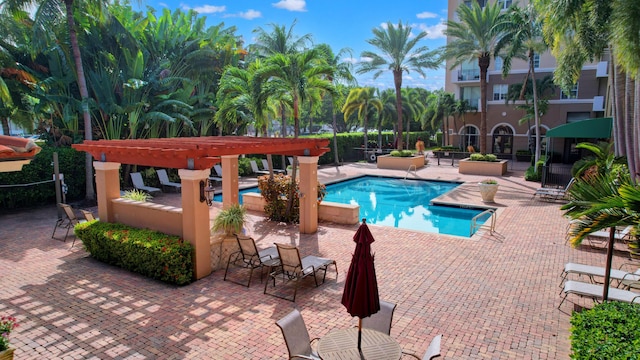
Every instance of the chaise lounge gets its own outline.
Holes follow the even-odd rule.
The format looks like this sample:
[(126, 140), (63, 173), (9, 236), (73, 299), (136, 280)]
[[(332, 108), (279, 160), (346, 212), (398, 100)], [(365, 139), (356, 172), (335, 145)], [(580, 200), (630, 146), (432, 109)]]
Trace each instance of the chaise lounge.
[[(603, 290), (603, 285), (599, 285), (570, 280), (565, 282), (562, 292), (565, 294), (561, 302), (558, 306), (558, 310), (566, 299), (569, 294), (574, 294), (579, 296), (591, 298), (595, 301), (602, 300)], [(608, 290), (608, 300), (611, 300), (629, 303), (640, 303), (640, 293), (636, 293), (628, 290), (624, 290), (610, 287)]]

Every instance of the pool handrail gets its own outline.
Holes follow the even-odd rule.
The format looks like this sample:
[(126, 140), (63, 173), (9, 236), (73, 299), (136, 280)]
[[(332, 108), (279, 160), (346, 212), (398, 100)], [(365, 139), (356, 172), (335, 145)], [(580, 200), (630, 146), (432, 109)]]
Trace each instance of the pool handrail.
[[(470, 228), (470, 236), (474, 235), (474, 232), (482, 228), (488, 229), (491, 235), (495, 231), (496, 219), (497, 215), (495, 209), (488, 209), (475, 216), (471, 219)], [(482, 224), (478, 224), (477, 222), (479, 218), (487, 214), (489, 214), (490, 225), (488, 226), (486, 225), (486, 221)]]

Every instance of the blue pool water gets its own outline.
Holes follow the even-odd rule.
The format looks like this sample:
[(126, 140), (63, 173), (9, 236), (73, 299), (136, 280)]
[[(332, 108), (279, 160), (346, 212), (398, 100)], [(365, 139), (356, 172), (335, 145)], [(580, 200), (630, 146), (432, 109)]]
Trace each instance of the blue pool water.
[[(457, 187), (458, 183), (435, 181), (413, 180), (371, 176), (365, 176), (328, 185), (325, 201), (347, 204), (355, 204), (360, 206), (360, 218), (366, 218), (368, 223), (373, 224), (400, 228), (468, 237), (470, 236), (471, 219), (481, 213), (484, 209), (476, 209), (429, 205), (431, 200)], [(240, 190), (240, 194), (251, 192), (259, 192), (257, 188)], [(213, 200), (222, 201), (221, 195), (217, 194)]]

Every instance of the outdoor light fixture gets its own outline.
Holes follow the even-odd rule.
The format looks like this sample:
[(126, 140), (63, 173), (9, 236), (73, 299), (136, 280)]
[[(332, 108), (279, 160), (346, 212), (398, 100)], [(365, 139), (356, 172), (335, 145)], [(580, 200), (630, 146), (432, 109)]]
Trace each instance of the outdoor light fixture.
[(211, 206), (213, 201), (214, 192), (214, 188), (210, 186), (206, 186), (205, 181), (201, 180), (199, 184), (200, 186), (200, 202), (206, 202), (208, 206)]

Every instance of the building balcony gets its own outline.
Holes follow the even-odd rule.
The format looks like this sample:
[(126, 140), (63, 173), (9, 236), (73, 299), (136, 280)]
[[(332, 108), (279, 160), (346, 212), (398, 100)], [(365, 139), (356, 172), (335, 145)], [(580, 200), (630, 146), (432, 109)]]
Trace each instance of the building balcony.
[(451, 74), (452, 79), (452, 83), (471, 83), (478, 82), (479, 84), (480, 78), (480, 73), (479, 69), (471, 69), (467, 70), (462, 70), (452, 71)]

